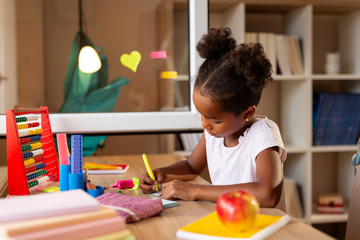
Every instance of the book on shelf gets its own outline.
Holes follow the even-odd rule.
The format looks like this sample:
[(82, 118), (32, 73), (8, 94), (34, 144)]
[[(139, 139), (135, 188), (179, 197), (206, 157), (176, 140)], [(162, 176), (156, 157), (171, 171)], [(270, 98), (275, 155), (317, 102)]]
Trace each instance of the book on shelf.
[(260, 214), (257, 219), (254, 225), (250, 229), (243, 232), (236, 232), (228, 230), (225, 226), (221, 223), (216, 211), (202, 218), (179, 229), (176, 234), (177, 237), (182, 239), (203, 240), (233, 239), (264, 239), (266, 238), (288, 223), (291, 219), (290, 215), (276, 216), (264, 215)]
[(264, 49), (264, 51), (267, 57), (270, 61), (272, 65), (272, 70), (275, 75), (276, 73), (277, 66), (276, 61), (276, 55), (275, 48), (276, 50), (275, 43), (275, 34), (273, 33), (258, 32), (258, 42), (261, 43)]
[(344, 212), (344, 210), (343, 205), (322, 205), (318, 204), (317, 207), (317, 211), (318, 213), (327, 214), (343, 214)]
[(349, 101), (349, 106), (346, 107), (351, 107), (351, 114), (347, 123), (347, 135), (345, 139), (345, 144), (356, 144), (358, 140), (359, 136), (360, 124), (360, 108), (358, 107), (360, 104), (360, 94), (352, 94)]
[(255, 43), (257, 42), (262, 44), (265, 53), (272, 65), (273, 74), (277, 74), (277, 68), (281, 74), (286, 75), (304, 75), (303, 62), (303, 57), (301, 45), (300, 40), (297, 36), (293, 35), (278, 34), (266, 32), (246, 32), (244, 43)]
[(336, 214), (340, 214), (344, 213), (344, 198), (338, 193), (320, 193), (322, 194), (318, 194), (317, 199), (317, 208), (316, 208), (318, 213)]
[(323, 145), (335, 145), (344, 144), (345, 128), (346, 130), (345, 124), (346, 126), (346, 119), (350, 115), (345, 115), (345, 111), (352, 108), (346, 106), (348, 99), (349, 94), (341, 93), (337, 93), (335, 97), (335, 100), (333, 104), (333, 108), (332, 108), (328, 118), (327, 123), (326, 130), (324, 136)]
[(344, 200), (342, 196), (338, 193), (320, 193), (322, 194), (318, 194), (317, 199), (317, 203), (321, 205), (332, 205), (330, 204), (337, 205), (342, 205), (344, 204)]
[[(320, 93), (324, 95), (322, 99), (321, 97), (318, 103), (319, 106), (317, 118), (315, 121), (319, 121), (314, 123), (319, 127), (317, 127), (316, 132), (313, 133), (314, 138), (313, 145), (322, 145), (323, 138), (325, 133), (327, 120), (329, 116), (329, 114), (331, 110), (332, 104), (334, 100), (334, 95), (332, 94), (324, 93)], [(319, 102), (322, 101), (324, 102)]]
[(277, 65), (281, 74), (286, 75), (292, 75), (292, 73), (290, 67), (290, 60), (288, 54), (288, 47), (287, 47), (285, 35), (280, 34), (276, 34), (275, 37), (276, 53)]
[(313, 121), (312, 123), (313, 127), (313, 143), (315, 143), (316, 135), (317, 132), (319, 127), (319, 122), (320, 109), (324, 108), (323, 107), (325, 95), (324, 93), (314, 93), (313, 96), (313, 108), (312, 106), (313, 114), (312, 113)]
[(276, 34), (275, 37), (276, 53), (276, 57), (280, 73), (284, 75), (304, 75), (302, 55), (302, 50), (300, 40), (297, 36), (292, 35)]
[(288, 54), (288, 58), (289, 60), (291, 73), (295, 75), (302, 75), (304, 74), (301, 54), (301, 50), (298, 38), (296, 36), (292, 35), (285, 35), (285, 41)]
[(257, 37), (257, 33), (255, 32), (247, 32), (246, 31), (245, 36), (244, 42), (247, 43), (257, 43), (258, 41)]
[(293, 179), (286, 177), (284, 177), (284, 185), (285, 197), (286, 209), (288, 214), (296, 218), (302, 218), (303, 209), (301, 201), (296, 183)]
[(317, 212), (319, 213), (332, 214), (340, 214), (344, 213), (344, 200), (342, 196), (338, 193), (322, 193), (317, 196)]
[(356, 144), (359, 135), (360, 119), (360, 111), (358, 106), (360, 105), (360, 94), (354, 93), (315, 93), (313, 99), (313, 146), (326, 145), (337, 145)]

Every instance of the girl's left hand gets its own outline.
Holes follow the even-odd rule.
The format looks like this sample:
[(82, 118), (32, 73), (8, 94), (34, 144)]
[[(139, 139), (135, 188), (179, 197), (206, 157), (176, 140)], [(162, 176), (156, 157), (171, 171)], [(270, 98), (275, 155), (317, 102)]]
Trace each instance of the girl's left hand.
[(195, 198), (195, 194), (196, 186), (193, 184), (188, 183), (178, 180), (174, 180), (166, 183), (164, 183), (163, 182), (161, 195), (162, 195), (164, 199), (174, 200), (175, 199), (179, 199), (192, 201), (196, 200)]

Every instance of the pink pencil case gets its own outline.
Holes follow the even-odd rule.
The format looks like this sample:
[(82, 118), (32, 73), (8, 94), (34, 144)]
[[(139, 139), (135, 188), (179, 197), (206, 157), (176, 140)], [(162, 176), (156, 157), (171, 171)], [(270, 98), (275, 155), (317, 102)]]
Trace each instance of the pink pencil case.
[(129, 195), (121, 194), (109, 191), (95, 198), (99, 201), (99, 203), (105, 207), (113, 208), (117, 210), (118, 215), (124, 217), (128, 223), (130, 222), (134, 222), (160, 214), (162, 212), (163, 208), (162, 202), (160, 198), (154, 199), (149, 199), (131, 196)]

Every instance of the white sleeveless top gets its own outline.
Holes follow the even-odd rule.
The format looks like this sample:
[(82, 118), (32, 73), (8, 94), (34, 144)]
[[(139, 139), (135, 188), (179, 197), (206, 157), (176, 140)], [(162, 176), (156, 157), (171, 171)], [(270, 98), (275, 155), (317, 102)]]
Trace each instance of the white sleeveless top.
[(249, 127), (239, 139), (239, 145), (232, 147), (226, 147), (224, 144), (224, 138), (217, 138), (210, 135), (205, 131), (207, 160), (210, 177), (213, 185), (226, 185), (253, 182), (257, 182), (256, 173), (256, 158), (259, 153), (268, 148), (278, 146), (280, 150), (280, 156), (283, 163), (286, 159), (287, 155), (277, 124), (266, 118), (260, 118)]

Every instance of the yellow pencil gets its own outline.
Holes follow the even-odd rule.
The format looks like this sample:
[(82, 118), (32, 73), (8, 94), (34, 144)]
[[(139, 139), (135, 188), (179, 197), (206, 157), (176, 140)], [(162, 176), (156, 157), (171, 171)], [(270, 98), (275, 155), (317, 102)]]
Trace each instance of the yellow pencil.
[[(148, 161), (146, 154), (143, 154), (142, 157), (144, 161), (147, 171), (149, 175), (152, 180), (156, 181), (155, 177)], [(156, 189), (157, 192), (158, 190), (158, 185), (155, 185)]]

